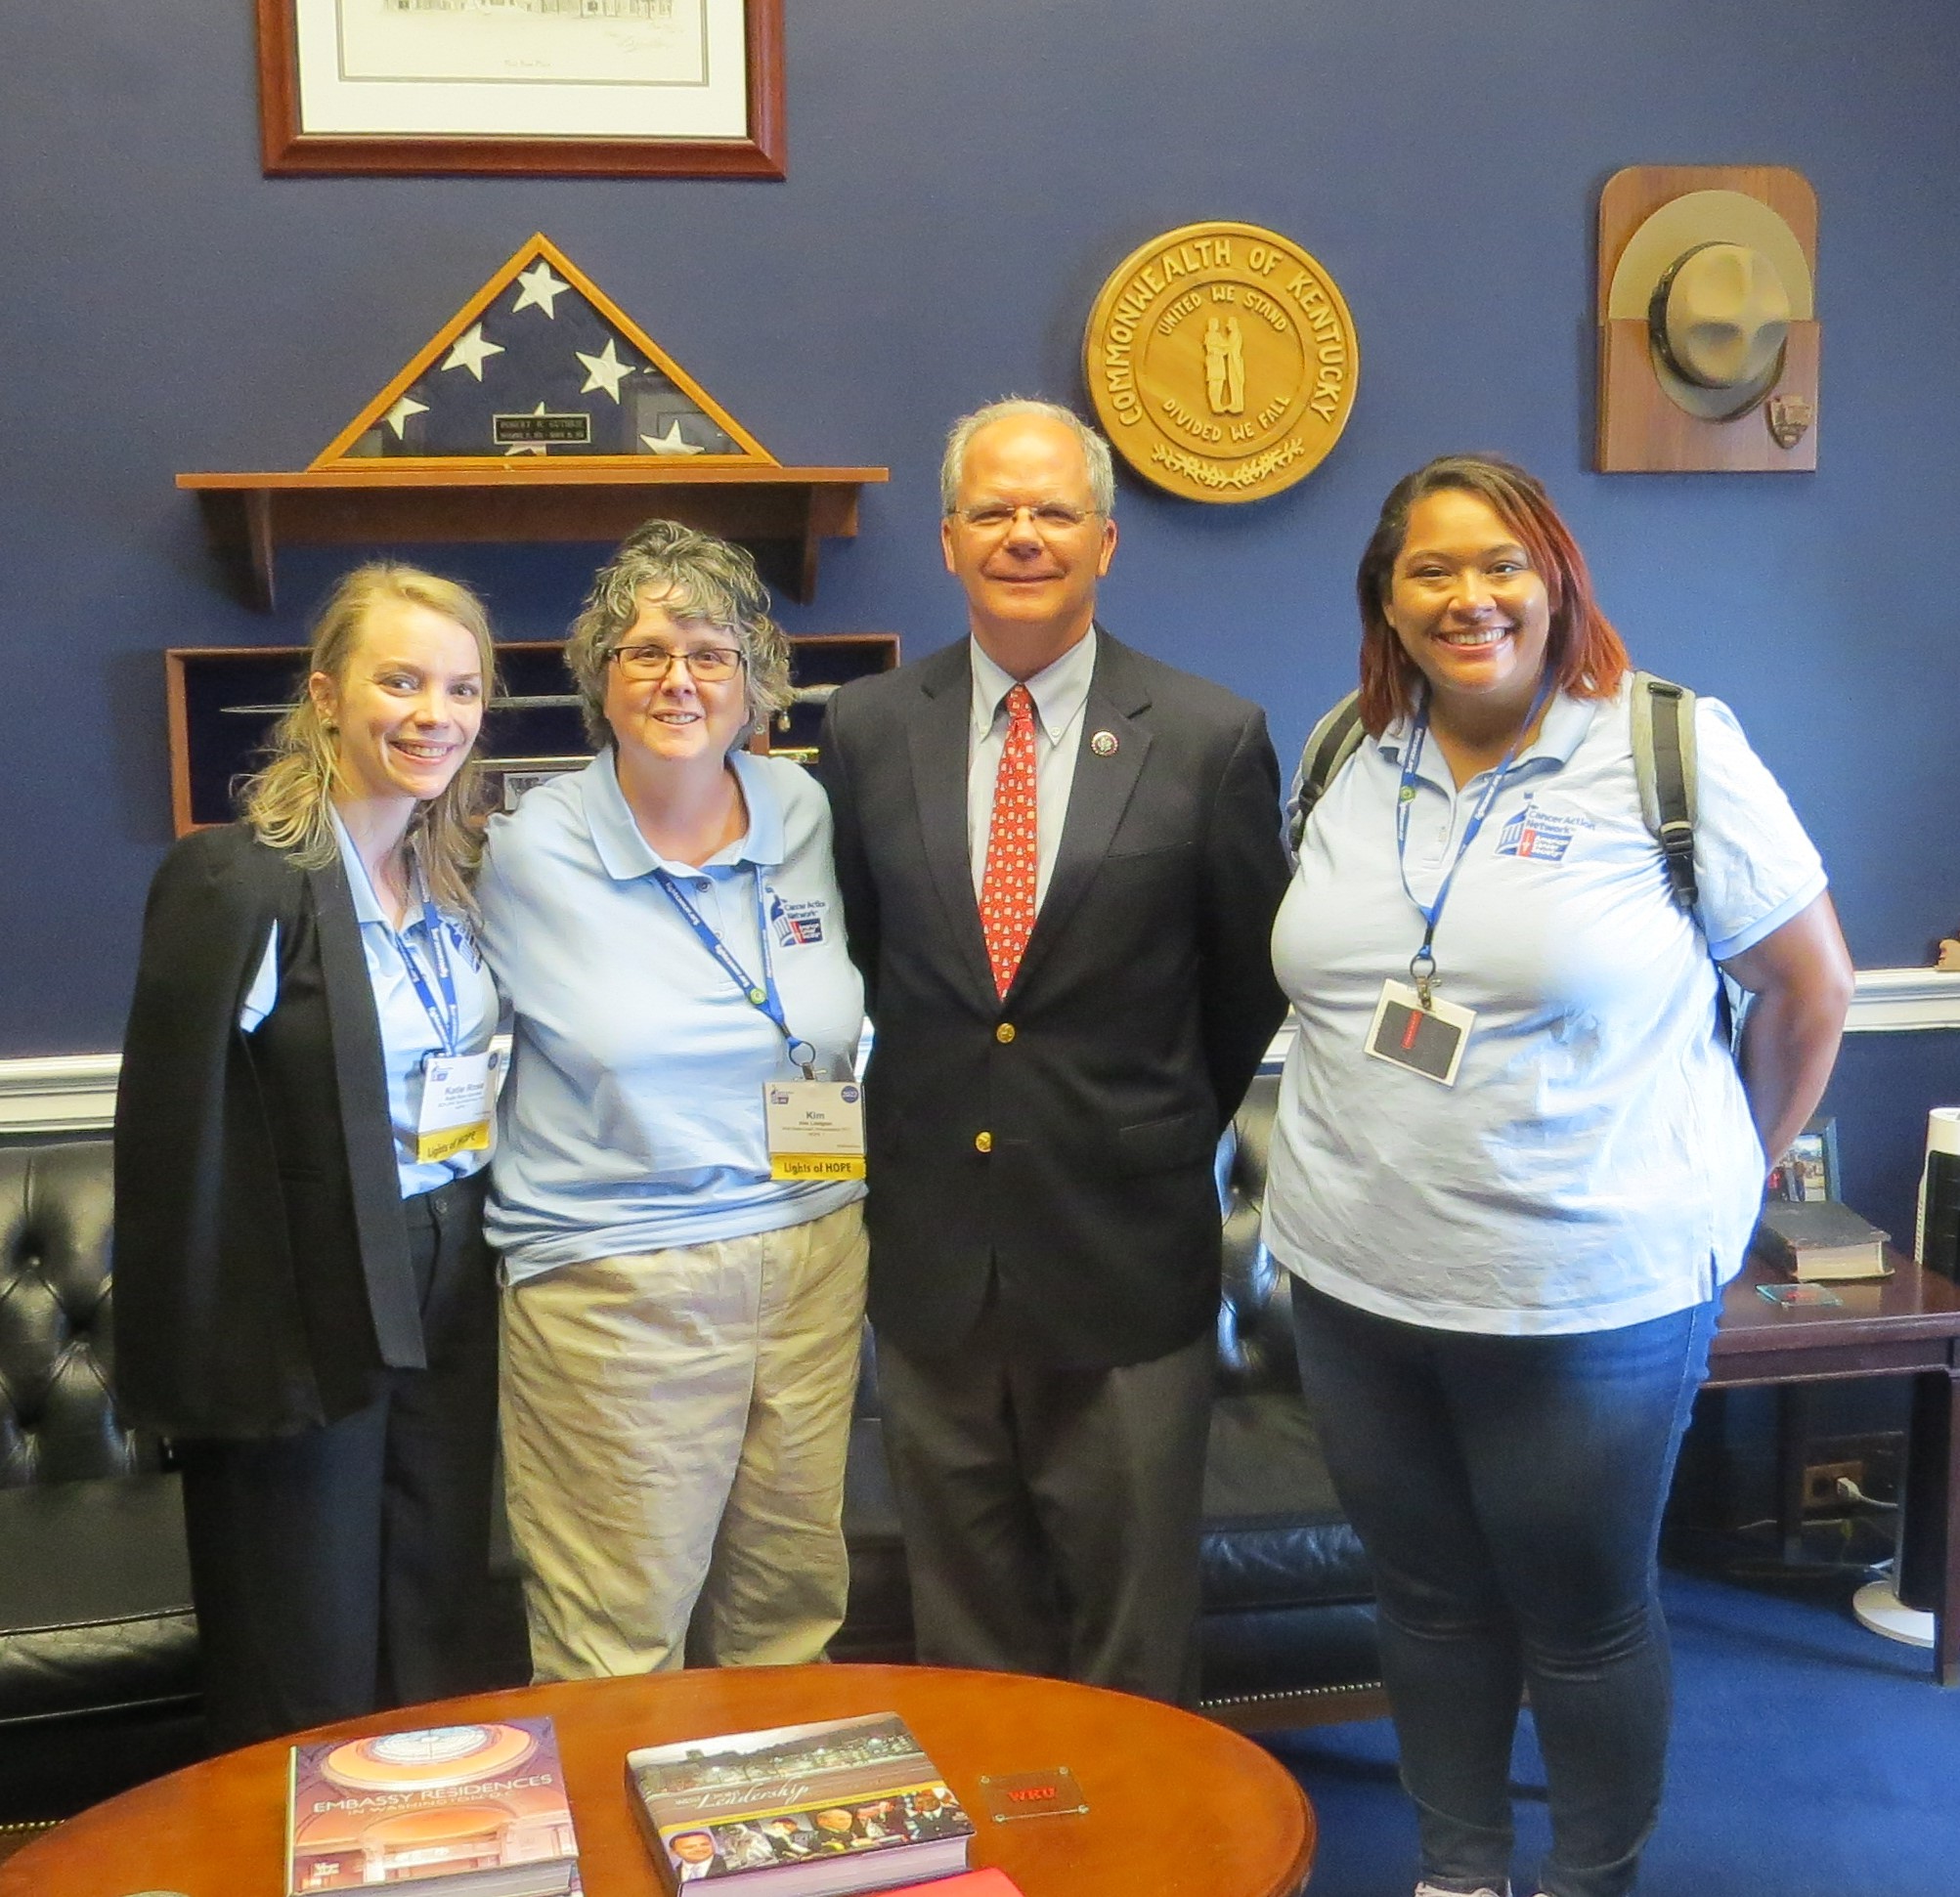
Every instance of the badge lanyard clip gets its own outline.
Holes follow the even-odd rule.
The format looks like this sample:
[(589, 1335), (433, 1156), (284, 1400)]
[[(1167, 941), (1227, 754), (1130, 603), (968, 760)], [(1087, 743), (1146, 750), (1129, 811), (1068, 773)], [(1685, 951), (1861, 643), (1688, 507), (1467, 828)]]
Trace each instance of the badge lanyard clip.
[(806, 1080), (815, 1080), (815, 1047), (792, 1034), (774, 976), (768, 938), (768, 924), (761, 868), (753, 870), (763, 975), (762, 984), (757, 984), (670, 871), (658, 868), (653, 874), (689, 926), (729, 977), (746, 1002), (766, 1016), (781, 1033), (791, 1060)]
[(445, 925), (417, 866), (414, 892), (420, 900), (428, 955), (440, 993), (440, 1003), (408, 937), (397, 935), (397, 946), (411, 982), (441, 1043), (441, 1053), (426, 1055), (422, 1062), (422, 1089), (413, 1154), (418, 1164), (442, 1163), (489, 1147), (495, 1056), (488, 1053), (465, 1056), (461, 1052), (460, 1012)]
[(1524, 723), (1495, 772), (1488, 777), (1432, 903), (1425, 905), (1416, 898), (1407, 878), (1406, 847), (1419, 766), (1426, 743), (1430, 719), (1430, 694), (1427, 688), (1404, 750), (1404, 759), (1395, 816), (1398, 867), (1405, 892), (1425, 922), (1423, 939), (1409, 964), (1410, 977), (1423, 1011), (1431, 1012), (1438, 975), (1432, 942), (1457, 872), (1498, 798), (1529, 732), (1534, 728), (1549, 698), (1553, 680), (1548, 668), (1540, 682)]
[(416, 893), (419, 898), (430, 958), (442, 998), (439, 1003), (407, 938), (398, 934), (397, 943), (408, 976), (441, 1043), (443, 1052), (453, 1058), (460, 1053), (460, 1013), (456, 984), (441, 919), (417, 863), (414, 880)]

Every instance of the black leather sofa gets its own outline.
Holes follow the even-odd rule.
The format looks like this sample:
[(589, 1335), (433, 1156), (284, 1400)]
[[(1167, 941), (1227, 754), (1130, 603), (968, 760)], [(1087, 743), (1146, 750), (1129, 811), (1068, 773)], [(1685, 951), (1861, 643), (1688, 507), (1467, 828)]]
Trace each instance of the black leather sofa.
[(111, 1195), (109, 1143), (89, 1142), (0, 1149), (0, 1824), (55, 1816), (200, 1755), (203, 1746), (196, 1679), (196, 1644), (177, 1478), (165, 1469), (159, 1445), (121, 1426), (108, 1384), (112, 1354), (109, 1263)]
[[(178, 1487), (159, 1444), (122, 1427), (110, 1397), (109, 1143), (94, 1140), (0, 1150), (0, 1822), (57, 1816), (200, 1755), (196, 1639)], [(1219, 1154), (1228, 1269), (1218, 1326), (1218, 1398), (1207, 1464), (1201, 1690), (1206, 1710), (1253, 1731), (1380, 1712), (1366, 1564), (1330, 1489), (1293, 1370), (1286, 1281), (1258, 1244), (1258, 1215), (1276, 1080), (1263, 1076)], [(868, 1344), (849, 1468), (846, 1519), (852, 1567), (849, 1617), (832, 1650), (838, 1660), (909, 1660), (911, 1639), (904, 1559), (880, 1444), (875, 1366)]]

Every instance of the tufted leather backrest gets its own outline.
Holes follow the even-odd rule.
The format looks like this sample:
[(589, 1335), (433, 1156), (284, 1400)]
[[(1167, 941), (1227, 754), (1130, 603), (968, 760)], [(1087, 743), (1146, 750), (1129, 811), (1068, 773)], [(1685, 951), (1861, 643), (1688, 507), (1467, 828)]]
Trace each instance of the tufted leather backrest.
[(158, 1444), (120, 1425), (111, 1395), (110, 1254), (112, 1204), (110, 1143), (100, 1140), (0, 1149), (0, 1488), (119, 1475), (159, 1466)]
[(1278, 1073), (1261, 1073), (1253, 1082), (1246, 1099), (1219, 1147), (1218, 1180), (1224, 1224), (1222, 1295), (1218, 1320), (1218, 1389), (1223, 1393), (1299, 1392), (1290, 1305), (1290, 1275), (1273, 1260), (1260, 1238), (1260, 1219), (1279, 1084)]

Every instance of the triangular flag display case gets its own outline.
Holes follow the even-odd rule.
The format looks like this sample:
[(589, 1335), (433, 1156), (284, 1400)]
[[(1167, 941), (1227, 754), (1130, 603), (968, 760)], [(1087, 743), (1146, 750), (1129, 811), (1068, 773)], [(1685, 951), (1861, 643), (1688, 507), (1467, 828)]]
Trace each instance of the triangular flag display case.
[(526, 242), (303, 471), (179, 474), (178, 486), (197, 494), (214, 545), (241, 562), (258, 604), (272, 607), (280, 545), (614, 539), (652, 514), (663, 515), (788, 558), (769, 561), (780, 582), (800, 601), (814, 596), (820, 539), (855, 536), (860, 486), (889, 478), (884, 467), (785, 467), (541, 233)]

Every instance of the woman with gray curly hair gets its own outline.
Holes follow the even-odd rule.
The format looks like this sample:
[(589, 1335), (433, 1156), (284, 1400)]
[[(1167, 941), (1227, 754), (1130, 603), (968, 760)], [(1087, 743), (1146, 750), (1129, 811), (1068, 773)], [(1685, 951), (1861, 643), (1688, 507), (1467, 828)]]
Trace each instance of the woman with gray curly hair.
[(771, 1146), (764, 1098), (819, 1082), (848, 1110), (864, 996), (844, 943), (825, 794), (798, 765), (746, 752), (742, 741), (788, 698), (788, 650), (750, 557), (739, 548), (666, 520), (636, 529), (598, 575), (566, 650), (599, 754), (585, 771), (542, 785), (492, 826), (480, 889), (485, 950), (514, 1010), (514, 1063), (503, 1102), (487, 1229), (503, 1261), (501, 1424), (512, 1533), (523, 1564), (534, 1670), (540, 1680), (631, 1673), (680, 1665), (799, 1662), (818, 1659), (844, 1615), (848, 1573), (840, 1518), (865, 1276), (861, 1159), (812, 1166)]

